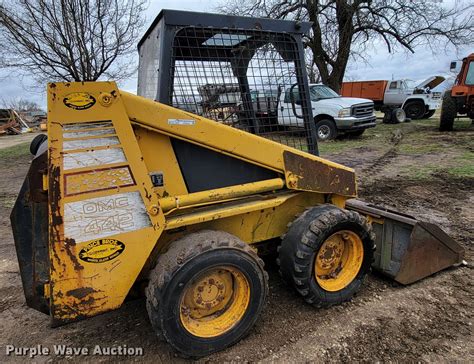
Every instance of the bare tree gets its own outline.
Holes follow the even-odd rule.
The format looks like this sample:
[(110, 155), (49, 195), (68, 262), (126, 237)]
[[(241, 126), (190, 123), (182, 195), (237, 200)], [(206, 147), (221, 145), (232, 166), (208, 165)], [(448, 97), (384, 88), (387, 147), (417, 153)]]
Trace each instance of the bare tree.
[(23, 112), (39, 111), (43, 111), (39, 104), (33, 101), (23, 98), (14, 98), (7, 100), (3, 98), (2, 97), (0, 104), (4, 109), (13, 109), (20, 113)]
[(0, 44), (2, 44), (2, 54), (0, 58), (0, 67), (13, 68), (32, 75), (40, 83), (46, 81), (94, 81), (100, 78), (115, 79), (119, 80), (130, 76), (136, 69), (129, 57), (135, 50), (135, 46), (143, 25), (141, 14), (145, 7), (146, 0), (0, 0)]
[[(314, 64), (322, 81), (338, 92), (340, 88), (350, 58), (364, 58), (368, 47), (373, 46), (385, 46), (390, 53), (400, 48), (414, 53), (416, 48), (423, 45), (435, 48), (450, 44), (455, 46), (468, 45), (474, 43), (474, 6), (472, 2), (459, 0), (446, 4), (439, 0), (235, 0), (228, 0), (218, 8), (223, 13), (268, 17), (280, 19), (303, 20), (313, 22), (311, 32), (305, 40), (305, 46), (311, 54), (310, 66)], [(313, 77), (317, 73), (313, 70)]]

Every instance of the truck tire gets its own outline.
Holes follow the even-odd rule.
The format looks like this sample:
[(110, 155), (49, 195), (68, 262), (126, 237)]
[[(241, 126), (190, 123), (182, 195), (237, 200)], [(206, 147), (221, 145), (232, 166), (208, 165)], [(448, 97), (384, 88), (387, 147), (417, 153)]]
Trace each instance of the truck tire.
[(424, 116), (424, 118), (428, 119), (429, 118), (430, 118), (435, 114), (436, 110), (429, 110)]
[(257, 320), (264, 306), (268, 290), (268, 276), (264, 269), (264, 264), (253, 249), (233, 235), (220, 231), (203, 231), (191, 234), (172, 243), (170, 249), (159, 257), (155, 268), (151, 273), (146, 293), (146, 304), (151, 323), (158, 336), (167, 340), (176, 350), (189, 357), (202, 357), (218, 351), (236, 343), (249, 333)]
[(333, 120), (327, 119), (322, 119), (316, 122), (316, 131), (318, 139), (322, 141), (335, 139), (337, 136), (337, 129), (335, 124)]
[(281, 276), (309, 303), (317, 307), (327, 307), (350, 300), (360, 288), (365, 277), (369, 271), (373, 260), (374, 240), (375, 238), (370, 226), (362, 216), (355, 212), (337, 208), (332, 205), (321, 205), (307, 210), (292, 223), (282, 241), (278, 260)]
[(457, 115), (457, 108), (456, 103), (454, 99), (451, 95), (451, 90), (446, 90), (444, 94), (441, 109), (440, 120), (439, 131), (452, 131), (453, 127), (454, 121)]
[(404, 108), (407, 117), (414, 120), (422, 119), (426, 113), (426, 109), (424, 103), (421, 101), (411, 101), (404, 105), (403, 110)]

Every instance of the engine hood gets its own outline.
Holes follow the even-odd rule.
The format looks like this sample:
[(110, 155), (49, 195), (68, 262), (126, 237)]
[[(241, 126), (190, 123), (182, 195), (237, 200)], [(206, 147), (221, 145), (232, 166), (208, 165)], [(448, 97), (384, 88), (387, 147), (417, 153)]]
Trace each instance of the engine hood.
[(429, 87), (429, 89), (433, 89), (434, 88), (440, 84), (445, 80), (445, 77), (437, 75), (438, 76), (433, 76), (428, 78), (417, 85), (416, 84), (415, 88), (424, 88)]
[(337, 98), (326, 99), (322, 99), (318, 101), (314, 102), (320, 105), (324, 105), (343, 108), (348, 108), (353, 106), (357, 104), (368, 103), (373, 104), (373, 101), (368, 99), (359, 98), (345, 97), (335, 97)]

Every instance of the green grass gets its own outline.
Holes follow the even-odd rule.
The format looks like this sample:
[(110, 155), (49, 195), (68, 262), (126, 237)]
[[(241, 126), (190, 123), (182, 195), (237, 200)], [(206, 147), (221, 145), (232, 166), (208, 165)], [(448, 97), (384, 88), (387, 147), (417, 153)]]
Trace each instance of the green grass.
[(417, 144), (404, 144), (402, 143), (399, 148), (399, 152), (405, 154), (422, 154), (429, 153), (438, 152), (443, 150), (443, 146), (442, 146), (438, 144), (425, 144), (421, 145)]
[[(460, 148), (459, 146), (448, 149), (453, 156), (448, 162), (443, 162), (443, 164), (428, 163), (421, 166), (417, 165), (411, 165), (403, 167), (400, 172), (403, 175), (415, 179), (423, 180), (431, 178), (434, 174), (445, 173), (457, 178), (474, 178), (474, 153)], [(439, 153), (446, 153), (446, 149), (440, 149)], [(423, 145), (421, 145), (418, 151), (422, 150)], [(460, 153), (457, 155), (454, 153)]]
[(411, 179), (419, 180), (423, 180), (431, 178), (433, 174), (441, 172), (440, 166), (434, 165), (424, 165), (423, 167), (410, 165), (409, 166), (405, 166), (400, 170), (400, 174), (410, 178)]
[(446, 169), (446, 172), (451, 175), (456, 177), (467, 178), (474, 178), (474, 165), (472, 164), (466, 164), (468, 165), (460, 166), (450, 167)]
[(0, 150), (0, 160), (2, 160), (24, 156), (30, 153), (29, 148), (30, 142), (26, 142), (24, 143), (18, 144), (13, 146), (1, 149)]

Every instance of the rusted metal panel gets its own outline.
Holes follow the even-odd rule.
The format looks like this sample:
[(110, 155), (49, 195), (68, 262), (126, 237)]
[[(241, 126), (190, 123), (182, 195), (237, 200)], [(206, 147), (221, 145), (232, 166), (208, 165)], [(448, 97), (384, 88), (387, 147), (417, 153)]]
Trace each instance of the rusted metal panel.
[(353, 197), (357, 195), (355, 173), (353, 170), (346, 168), (340, 168), (330, 165), (324, 160), (319, 161), (301, 156), (285, 150), (283, 154), (285, 169), (285, 174), (288, 187), (292, 189), (324, 193), (330, 193)]
[(392, 210), (369, 204), (359, 200), (347, 200), (346, 207), (368, 217), (372, 224), (376, 237), (376, 249), (373, 267), (402, 284), (410, 284), (463, 261), (465, 250), (441, 229), (434, 224), (418, 220), (412, 216)]
[(410, 284), (444, 269), (461, 262), (464, 256), (464, 249), (436, 225), (426, 222), (417, 222), (413, 229), (407, 251), (402, 259), (400, 269), (398, 273), (395, 277), (396, 281), (403, 284)]
[(22, 282), (27, 305), (44, 313), (49, 313), (49, 301), (44, 295), (44, 284), (49, 281), (49, 273), (50, 265), (48, 247), (48, 213), (47, 194), (42, 188), (43, 177), (41, 173), (45, 171), (47, 164), (47, 155), (44, 153), (33, 160), (27, 176), (23, 184), (10, 217)]

